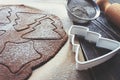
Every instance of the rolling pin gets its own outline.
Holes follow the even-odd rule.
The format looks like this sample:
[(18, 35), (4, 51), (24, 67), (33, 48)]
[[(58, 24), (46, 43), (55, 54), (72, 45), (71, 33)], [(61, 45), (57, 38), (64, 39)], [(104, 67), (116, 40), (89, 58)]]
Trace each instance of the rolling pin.
[(110, 0), (97, 0), (96, 2), (100, 8), (105, 14), (108, 20), (109, 20), (118, 27), (119, 27), (120, 30), (120, 4), (118, 3), (114, 3), (112, 4), (108, 1)]

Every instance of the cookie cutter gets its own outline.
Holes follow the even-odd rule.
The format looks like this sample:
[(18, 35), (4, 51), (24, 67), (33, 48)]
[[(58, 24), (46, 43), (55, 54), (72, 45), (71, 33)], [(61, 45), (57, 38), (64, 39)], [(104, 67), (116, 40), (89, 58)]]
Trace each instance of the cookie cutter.
[[(100, 10), (98, 6), (95, 1), (96, 0), (80, 0), (82, 1), (78, 0), (67, 0), (67, 4), (66, 7), (68, 14), (72, 21), (79, 23), (86, 23), (97, 18), (97, 16), (98, 18), (100, 14)], [(94, 15), (95, 16), (85, 18), (81, 16), (79, 16), (75, 14), (71, 11), (72, 7), (70, 6), (74, 6), (74, 7), (78, 5), (81, 6), (86, 9), (89, 15), (92, 14), (93, 14), (93, 13), (90, 12), (94, 12), (94, 13)], [(91, 7), (85, 6), (87, 5), (91, 5)], [(90, 11), (91, 9), (95, 10), (96, 11)], [(84, 9), (83, 11), (85, 11)], [(84, 3), (83, 4), (83, 2), (84, 2)], [(85, 3), (86, 3), (86, 4), (85, 5)], [(79, 8), (78, 9), (79, 11)]]
[[(72, 45), (72, 49), (74, 53), (75, 51), (75, 53), (76, 69), (79, 70), (85, 70), (89, 68), (91, 68), (100, 64), (108, 60), (113, 57), (116, 53), (120, 52), (120, 42), (106, 38), (101, 37), (101, 34), (97, 33), (98, 32), (89, 31), (89, 28), (82, 26), (74, 25), (73, 24), (69, 30), (69, 38)], [(84, 37), (84, 39), (90, 42), (92, 42), (96, 44), (96, 47), (99, 47), (111, 50), (111, 51), (101, 56), (90, 60), (84, 61), (80, 61), (79, 57), (81, 50), (81, 48), (79, 44), (77, 43), (76, 43), (75, 39), (75, 35), (80, 35), (78, 36)]]

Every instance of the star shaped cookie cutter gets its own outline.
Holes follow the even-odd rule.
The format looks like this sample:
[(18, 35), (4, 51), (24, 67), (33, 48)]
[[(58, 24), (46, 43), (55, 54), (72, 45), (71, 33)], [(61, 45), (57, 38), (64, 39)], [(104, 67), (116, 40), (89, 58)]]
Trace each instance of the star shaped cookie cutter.
[[(101, 34), (97, 33), (98, 32), (89, 31), (89, 28), (82, 26), (74, 25), (73, 24), (69, 30), (69, 38), (72, 45), (72, 49), (74, 53), (75, 51), (75, 53), (76, 69), (79, 70), (85, 70), (89, 68), (91, 68), (100, 64), (108, 60), (114, 56), (114, 55), (120, 51), (120, 42), (106, 38), (101, 37)], [(75, 43), (77, 42), (75, 39), (75, 35), (77, 35), (83, 37), (84, 37), (84, 39), (90, 42), (92, 42), (96, 44), (96, 47), (99, 47), (111, 50), (111, 51), (103, 55), (96, 58), (94, 58), (90, 60), (84, 61), (80, 61), (79, 56), (81, 55), (80, 51), (81, 53), (81, 47), (79, 43)]]

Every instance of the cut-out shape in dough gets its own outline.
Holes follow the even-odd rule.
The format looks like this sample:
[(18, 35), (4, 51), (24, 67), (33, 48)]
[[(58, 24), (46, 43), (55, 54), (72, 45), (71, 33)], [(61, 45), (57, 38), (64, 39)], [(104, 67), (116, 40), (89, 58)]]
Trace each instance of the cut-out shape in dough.
[(19, 13), (16, 13), (17, 18), (15, 20), (16, 24), (14, 24), (14, 28), (18, 31), (19, 31), (29, 28), (29, 24), (30, 25), (34, 23), (37, 22), (37, 19), (40, 19), (45, 17), (47, 15), (43, 14), (35, 13), (21, 12), (17, 12)]
[(6, 31), (4, 30), (0, 30), (0, 36), (4, 34)]
[[(0, 27), (0, 80), (27, 80), (32, 73), (33, 69), (37, 69), (36, 68), (41, 66), (52, 58), (56, 55), (67, 40), (67, 35), (64, 30), (62, 24), (62, 23), (58, 17), (56, 16), (37, 9), (22, 5), (2, 5), (4, 6), (0, 6), (0, 9), (5, 8), (10, 8), (11, 10), (11, 16), (7, 18), (11, 20), (11, 23), (6, 25), (0, 25), (1, 29)], [(1, 15), (0, 20), (2, 17)], [(41, 32), (44, 31), (46, 32)], [(41, 33), (40, 35), (38, 34)]]
[(16, 43), (18, 44), (14, 43), (9, 43), (11, 42), (6, 43), (5, 48), (0, 55), (0, 63), (3, 64), (9, 68), (11, 72), (12, 71), (14, 74), (16, 72), (27, 63), (29, 63), (29, 62), (40, 58), (42, 56), (36, 52), (33, 47), (33, 42), (31, 41), (28, 42), (22, 43)]
[(10, 14), (11, 10), (10, 8), (1, 8), (0, 11), (0, 25), (2, 25), (7, 24), (11, 22), (9, 17), (11, 16), (11, 12)]
[(52, 19), (48, 18), (46, 19), (44, 19), (40, 21), (40, 25), (39, 23), (38, 25), (34, 27), (34, 31), (28, 33), (23, 36), (24, 38), (33, 39), (43, 39), (41, 40), (45, 39), (43, 40), (48, 39), (59, 39), (62, 37), (54, 30), (56, 30), (56, 26), (54, 25), (54, 21)]

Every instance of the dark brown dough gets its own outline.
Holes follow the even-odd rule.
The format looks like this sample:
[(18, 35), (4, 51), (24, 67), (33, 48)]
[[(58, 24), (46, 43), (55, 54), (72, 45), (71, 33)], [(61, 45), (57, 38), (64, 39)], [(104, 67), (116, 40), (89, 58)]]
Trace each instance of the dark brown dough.
[(37, 68), (44, 64), (49, 60), (55, 56), (59, 51), (65, 43), (67, 40), (67, 35), (63, 28), (62, 24), (60, 20), (57, 16), (49, 14), (43, 11), (33, 8), (22, 5), (3, 5), (5, 6), (0, 6), (0, 80), (25, 80), (29, 78), (32, 73), (32, 70)]

